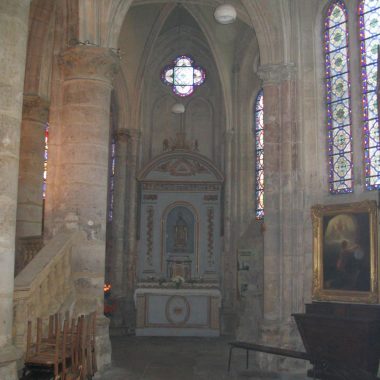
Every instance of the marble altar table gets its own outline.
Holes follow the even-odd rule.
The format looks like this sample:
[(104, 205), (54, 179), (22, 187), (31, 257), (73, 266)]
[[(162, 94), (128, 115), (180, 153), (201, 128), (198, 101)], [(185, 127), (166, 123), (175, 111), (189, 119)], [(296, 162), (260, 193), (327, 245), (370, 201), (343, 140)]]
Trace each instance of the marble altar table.
[(220, 318), (219, 311), (221, 304), (221, 293), (219, 289), (213, 288), (179, 288), (141, 287), (136, 289), (135, 294), (135, 302), (137, 311), (136, 330), (136, 336), (198, 336), (211, 337), (220, 335)]

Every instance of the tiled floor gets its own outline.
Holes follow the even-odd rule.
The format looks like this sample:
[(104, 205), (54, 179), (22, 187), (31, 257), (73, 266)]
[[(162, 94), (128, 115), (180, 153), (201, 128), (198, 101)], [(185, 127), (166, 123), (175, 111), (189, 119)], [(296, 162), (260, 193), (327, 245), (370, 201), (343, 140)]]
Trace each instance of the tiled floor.
[(288, 377), (281, 376), (271, 373), (262, 373), (255, 371), (253, 360), (249, 370), (245, 370), (245, 352), (241, 350), (235, 350), (233, 354), (231, 373), (227, 373), (228, 355), (228, 338), (180, 338), (142, 337), (112, 337), (113, 363), (112, 368), (97, 377), (102, 380), (222, 380), (272, 379), (306, 380), (304, 375)]

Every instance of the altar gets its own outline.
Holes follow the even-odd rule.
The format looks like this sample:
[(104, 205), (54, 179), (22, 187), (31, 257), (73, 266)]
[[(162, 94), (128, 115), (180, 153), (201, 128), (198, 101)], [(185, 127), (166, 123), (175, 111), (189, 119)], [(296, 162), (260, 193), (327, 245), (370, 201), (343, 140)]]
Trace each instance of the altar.
[(139, 239), (137, 261), (137, 284), (134, 295), (137, 314), (136, 325), (136, 335), (149, 336), (218, 336), (220, 327), (220, 308), (222, 296), (220, 290), (222, 196), (223, 176), (210, 160), (196, 152), (191, 152), (184, 149), (174, 149), (155, 158), (140, 172), (138, 177), (140, 192), (139, 215)]
[(212, 337), (220, 335), (219, 316), (219, 311), (221, 303), (221, 294), (219, 289), (212, 289), (182, 288), (184, 289), (151, 287), (152, 288), (140, 287), (135, 292), (135, 300), (137, 312), (136, 336), (195, 336)]

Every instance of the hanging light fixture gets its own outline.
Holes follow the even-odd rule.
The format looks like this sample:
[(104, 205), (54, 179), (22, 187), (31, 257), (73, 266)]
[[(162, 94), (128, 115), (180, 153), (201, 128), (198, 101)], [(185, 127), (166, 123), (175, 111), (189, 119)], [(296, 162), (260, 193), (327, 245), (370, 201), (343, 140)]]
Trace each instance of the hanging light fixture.
[(185, 106), (181, 103), (176, 103), (172, 106), (171, 111), (176, 114), (181, 114), (185, 112)]
[(217, 7), (214, 12), (214, 17), (217, 22), (221, 24), (228, 24), (232, 23), (236, 20), (237, 14), (237, 13), (234, 6), (230, 4), (222, 4)]

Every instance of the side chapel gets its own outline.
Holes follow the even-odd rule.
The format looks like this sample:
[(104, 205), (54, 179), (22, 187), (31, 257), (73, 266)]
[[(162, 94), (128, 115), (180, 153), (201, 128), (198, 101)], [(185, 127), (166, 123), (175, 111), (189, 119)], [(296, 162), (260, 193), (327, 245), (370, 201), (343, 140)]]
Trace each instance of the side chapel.
[[(110, 335), (217, 337), (228, 334), (242, 341), (256, 341), (279, 347), (304, 348), (292, 314), (305, 312), (305, 304), (324, 303), (379, 305), (378, 227), (377, 210), (380, 181), (380, 139), (378, 119), (378, 48), (380, 37), (380, 0), (228, 0), (149, 0), (1, 0), (0, 11), (0, 379), (16, 379), (26, 348), (27, 322), (59, 312), (76, 316), (96, 311), (97, 362), (99, 371), (111, 362)], [(272, 357), (259, 363), (263, 368), (293, 371), (294, 362)], [(233, 20), (216, 19), (221, 6)], [(105, 290), (112, 307), (104, 316)]]

